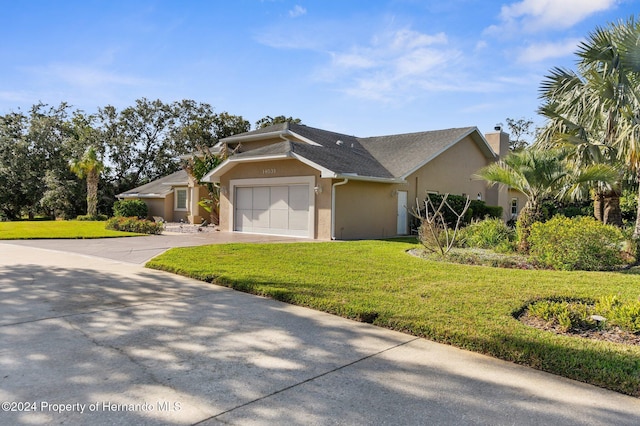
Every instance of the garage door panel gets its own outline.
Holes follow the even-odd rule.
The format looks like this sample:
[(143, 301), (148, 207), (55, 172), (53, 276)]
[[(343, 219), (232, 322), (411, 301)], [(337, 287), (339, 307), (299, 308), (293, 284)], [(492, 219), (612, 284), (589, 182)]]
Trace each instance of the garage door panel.
[(288, 209), (275, 209), (271, 210), (270, 217), (270, 227), (277, 229), (288, 229), (289, 225), (289, 213)]
[(308, 211), (297, 211), (291, 210), (289, 213), (289, 229), (296, 230), (308, 230)]
[(243, 188), (241, 187), (236, 189), (236, 206), (238, 211), (243, 210), (251, 210), (253, 207), (253, 193), (252, 188)]
[(236, 217), (235, 230), (241, 231), (251, 227), (253, 214), (253, 210), (248, 210), (237, 210)]
[(271, 195), (270, 204), (272, 209), (287, 210), (289, 201), (289, 190), (288, 186), (279, 186), (277, 187), (271, 187)]
[(309, 189), (308, 185), (293, 185), (289, 187), (289, 207), (293, 210), (299, 211), (300, 210), (304, 210), (308, 211), (309, 207)]
[(270, 207), (270, 187), (253, 187), (253, 210), (268, 210)]
[(253, 210), (253, 218), (252, 222), (254, 227), (266, 228), (270, 228), (270, 214), (269, 210)]

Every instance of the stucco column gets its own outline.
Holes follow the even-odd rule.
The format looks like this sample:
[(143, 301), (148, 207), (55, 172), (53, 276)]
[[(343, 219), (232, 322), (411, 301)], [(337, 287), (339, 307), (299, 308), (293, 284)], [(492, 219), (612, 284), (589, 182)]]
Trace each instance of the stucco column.
[(199, 185), (189, 187), (190, 199), (190, 206), (188, 218), (189, 222), (193, 224), (199, 224), (202, 222), (202, 218), (199, 214), (199, 204), (198, 206), (199, 198)]

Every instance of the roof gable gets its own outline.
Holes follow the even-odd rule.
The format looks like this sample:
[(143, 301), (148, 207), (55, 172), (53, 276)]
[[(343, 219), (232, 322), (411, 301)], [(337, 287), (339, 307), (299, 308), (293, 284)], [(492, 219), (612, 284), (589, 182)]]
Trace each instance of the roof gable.
[(496, 156), (476, 127), (465, 127), (423, 132), (364, 138), (359, 139), (362, 145), (384, 166), (395, 176), (405, 178), (416, 170), (422, 167), (448, 149), (470, 135), (487, 158), (492, 158)]
[(184, 170), (180, 170), (171, 174), (119, 194), (115, 197), (120, 198), (163, 198), (173, 191), (173, 186), (187, 186), (189, 181), (188, 173)]
[(324, 177), (342, 177), (396, 181), (402, 180), (469, 135), (488, 159), (496, 156), (476, 127), (470, 127), (363, 138), (320, 129), (294, 123), (281, 123), (271, 126), (223, 139), (221, 143), (233, 143), (277, 137), (282, 138), (281, 142), (235, 154), (207, 175), (206, 179), (218, 177), (226, 170), (239, 162), (289, 158), (294, 158), (304, 162), (321, 171)]

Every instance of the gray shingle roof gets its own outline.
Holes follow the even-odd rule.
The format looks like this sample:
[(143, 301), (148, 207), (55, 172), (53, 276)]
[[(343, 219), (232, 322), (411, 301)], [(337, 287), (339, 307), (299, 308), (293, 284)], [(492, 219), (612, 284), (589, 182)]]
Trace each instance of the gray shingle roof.
[(117, 195), (117, 198), (135, 198), (139, 197), (144, 198), (163, 198), (168, 194), (172, 192), (172, 184), (176, 186), (187, 186), (188, 182), (188, 174), (184, 169), (171, 174), (143, 185)]
[(464, 127), (433, 131), (364, 138), (359, 139), (360, 143), (388, 170), (396, 177), (404, 176), (445, 150), (450, 146), (475, 130), (475, 127)]
[[(296, 154), (315, 164), (338, 174), (387, 179), (403, 178), (428, 162), (465, 137), (469, 135), (475, 140), (488, 158), (493, 155), (483, 138), (475, 127), (469, 127), (393, 135), (361, 138), (293, 123), (281, 123), (275, 125), (223, 139), (222, 142), (240, 142), (244, 139), (257, 139), (262, 135), (271, 134), (288, 138), (286, 141), (236, 154), (232, 157), (237, 161), (243, 158), (278, 155), (291, 156)], [(313, 144), (305, 143), (305, 140), (313, 142)]]

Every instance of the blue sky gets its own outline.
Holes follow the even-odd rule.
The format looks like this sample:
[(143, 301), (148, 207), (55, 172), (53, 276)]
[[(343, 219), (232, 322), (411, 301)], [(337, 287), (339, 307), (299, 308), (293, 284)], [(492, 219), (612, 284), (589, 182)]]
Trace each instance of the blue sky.
[(538, 88), (543, 75), (555, 66), (573, 67), (577, 43), (596, 27), (638, 14), (639, 0), (315, 0), (101, 1), (22, 1), (0, 0), (0, 114), (27, 109), (39, 101), (53, 105), (65, 101), (79, 109), (95, 113), (100, 106), (112, 105), (119, 109), (132, 105), (137, 98), (160, 99), (166, 103), (187, 98), (211, 104), (216, 111), (242, 115), (252, 123), (268, 114), (300, 117), (305, 125), (361, 136), (367, 136), (469, 126), (488, 131), (507, 118), (530, 118), (540, 125)]

